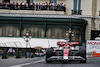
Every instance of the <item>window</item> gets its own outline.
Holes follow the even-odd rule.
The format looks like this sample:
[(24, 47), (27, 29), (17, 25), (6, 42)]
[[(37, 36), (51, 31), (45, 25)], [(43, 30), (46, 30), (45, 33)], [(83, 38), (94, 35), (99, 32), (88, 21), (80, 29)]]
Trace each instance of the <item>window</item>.
[(33, 0), (31, 0), (31, 3), (33, 3)]
[(81, 14), (81, 0), (78, 0), (78, 14)]
[(53, 0), (50, 0), (50, 3), (53, 3)]
[(9, 2), (10, 4), (10, 0), (2, 0), (5, 2)]
[(77, 0), (74, 0), (74, 14), (77, 14)]
[(27, 3), (30, 3), (30, 0), (27, 0)]
[(81, 14), (81, 0), (74, 0), (74, 11), (73, 9), (74, 12), (72, 13), (77, 14)]
[(55, 5), (57, 2), (57, 0), (54, 0)]

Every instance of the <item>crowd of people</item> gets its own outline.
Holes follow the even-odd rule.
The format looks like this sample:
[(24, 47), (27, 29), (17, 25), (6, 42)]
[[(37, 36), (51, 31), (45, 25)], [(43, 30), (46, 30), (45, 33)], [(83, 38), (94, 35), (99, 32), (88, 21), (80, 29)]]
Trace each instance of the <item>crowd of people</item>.
[(19, 4), (20, 3), (16, 2), (11, 3), (2, 1), (2, 3), (0, 3), (0, 8), (5, 9), (16, 10), (20, 10), (18, 9), (23, 10), (35, 10), (33, 11), (40, 10), (51, 10), (60, 11), (64, 11), (64, 13), (66, 9), (65, 5), (66, 7), (66, 5), (62, 3), (58, 4), (54, 3), (56, 4), (52, 3), (47, 3), (49, 2), (41, 3), (30, 3), (32, 2), (28, 3), (25, 3), (23, 2)]
[[(20, 56), (25, 56), (27, 58), (31, 57), (30, 58), (36, 57), (40, 57), (45, 55), (46, 53), (46, 49), (43, 48), (39, 50), (37, 49), (31, 50), (33, 49), (26, 49), (28, 50), (24, 49), (20, 49), (19, 52)], [(4, 48), (0, 49), (0, 55), (2, 56), (4, 54), (4, 50), (8, 56), (16, 56), (17, 53), (15, 52), (17, 52), (15, 48), (7, 48), (6, 51)]]
[(39, 52), (39, 50), (37, 50), (34, 52), (36, 53), (27, 51), (26, 55), (28, 56), (26, 57), (31, 57), (35, 56), (40, 57), (45, 55), (46, 54), (46, 50), (42, 48)]

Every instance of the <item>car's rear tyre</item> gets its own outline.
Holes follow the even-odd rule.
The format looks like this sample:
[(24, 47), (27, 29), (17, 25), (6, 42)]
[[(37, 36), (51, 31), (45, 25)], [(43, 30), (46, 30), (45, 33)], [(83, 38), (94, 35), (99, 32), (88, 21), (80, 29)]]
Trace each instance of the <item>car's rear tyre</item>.
[(80, 46), (79, 52), (81, 57), (85, 58), (83, 59), (85, 60), (80, 60), (80, 63), (86, 63), (87, 60), (86, 55), (86, 48), (84, 46)]
[(45, 61), (48, 63), (52, 63), (53, 61), (49, 59), (49, 61), (48, 58), (50, 58), (53, 54), (53, 49), (52, 48), (48, 48), (46, 51), (46, 56)]

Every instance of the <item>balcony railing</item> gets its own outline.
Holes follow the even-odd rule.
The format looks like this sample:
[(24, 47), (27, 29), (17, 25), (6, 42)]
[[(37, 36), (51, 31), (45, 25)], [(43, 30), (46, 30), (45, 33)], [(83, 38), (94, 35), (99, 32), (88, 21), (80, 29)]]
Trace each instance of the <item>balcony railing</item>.
[(58, 6), (48, 5), (49, 6), (43, 5), (40, 6), (38, 5), (39, 6), (35, 5), (36, 6), (31, 5), (25, 6), (27, 5), (15, 5), (11, 4), (13, 5), (8, 5), (0, 4), (0, 9), (4, 9), (13, 10), (34, 10), (35, 11), (46, 10), (59, 11), (64, 11), (65, 13), (66, 7), (62, 6)]
[(82, 10), (77, 10), (79, 11), (75, 10), (72, 10), (72, 15), (82, 15)]

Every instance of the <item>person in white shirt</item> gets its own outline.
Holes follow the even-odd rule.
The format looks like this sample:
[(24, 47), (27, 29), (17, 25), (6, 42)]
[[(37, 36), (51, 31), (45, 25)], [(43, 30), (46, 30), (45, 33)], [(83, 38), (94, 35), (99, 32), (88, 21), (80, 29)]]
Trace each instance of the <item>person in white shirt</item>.
[(12, 56), (15, 52), (16, 51), (12, 48), (9, 48), (8, 52), (10, 56), (11, 55)]
[(35, 53), (36, 56), (39, 56), (39, 52), (37, 50)]
[(13, 48), (9, 48), (8, 52), (13, 53), (15, 53), (15, 50)]
[(32, 9), (32, 3), (30, 1), (29, 5), (29, 9)]
[(54, 6), (54, 10), (58, 9), (57, 8), (57, 3), (55, 3)]
[(28, 3), (26, 3), (26, 9), (28, 9)]
[(63, 2), (62, 5), (63, 6), (64, 6)]
[(43, 53), (44, 56), (46, 54), (46, 50), (44, 49), (42, 49), (41, 50)]
[(43, 10), (45, 10), (45, 3), (43, 3)]
[(39, 56), (43, 56), (42, 50), (41, 52), (40, 50)]
[(22, 6), (23, 5), (26, 3), (22, 2)]
[(45, 11), (46, 9), (46, 3), (44, 3)]
[(41, 6), (42, 6), (40, 2), (38, 6), (39, 6), (39, 12), (41, 10)]

